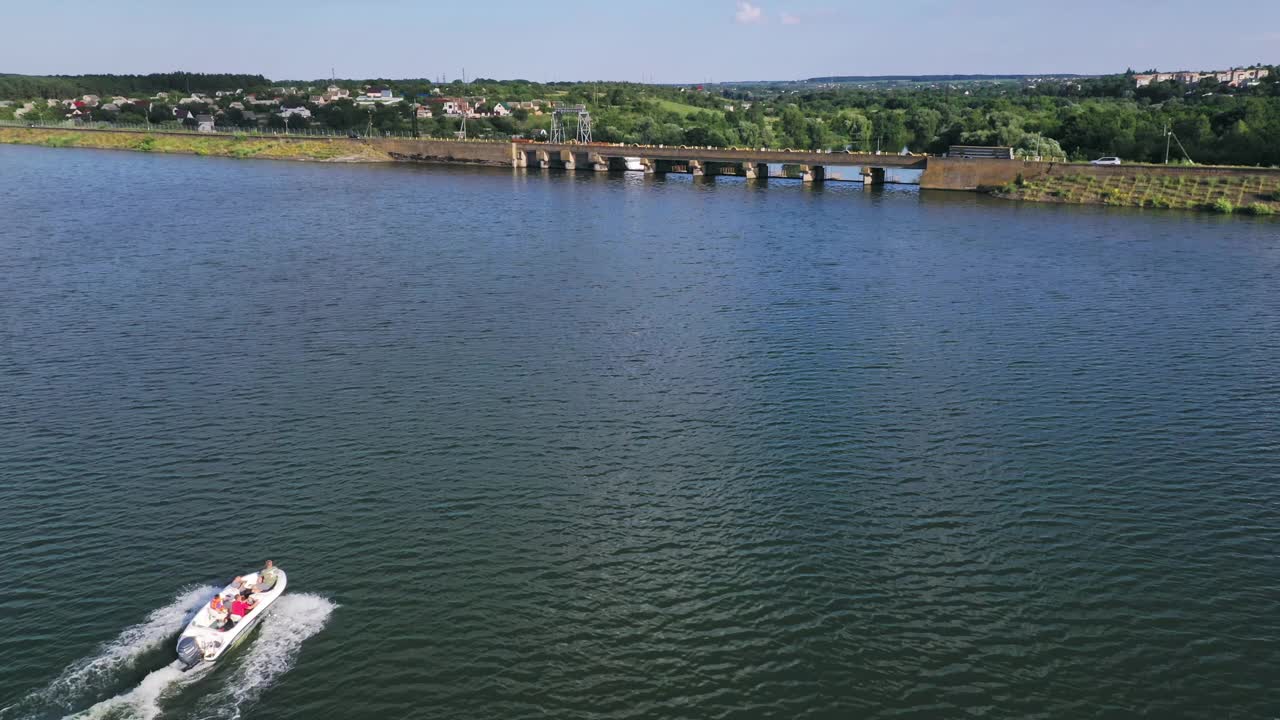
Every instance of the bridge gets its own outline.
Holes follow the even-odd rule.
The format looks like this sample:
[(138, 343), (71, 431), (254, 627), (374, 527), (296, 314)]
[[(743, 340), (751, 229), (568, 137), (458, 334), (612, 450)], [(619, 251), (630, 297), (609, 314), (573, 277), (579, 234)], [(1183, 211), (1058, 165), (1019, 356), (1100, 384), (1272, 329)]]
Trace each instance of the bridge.
[[(863, 153), (672, 146), (645, 146), (599, 143), (512, 143), (514, 167), (577, 169), (601, 171), (626, 169), (628, 162), (638, 163), (645, 173), (685, 173), (695, 176), (735, 176), (750, 179), (773, 177), (789, 177), (809, 182), (843, 179), (873, 185), (884, 183), (887, 169), (926, 170), (928, 158), (924, 156)], [(856, 167), (861, 170), (857, 177), (840, 177), (831, 171), (839, 167)]]

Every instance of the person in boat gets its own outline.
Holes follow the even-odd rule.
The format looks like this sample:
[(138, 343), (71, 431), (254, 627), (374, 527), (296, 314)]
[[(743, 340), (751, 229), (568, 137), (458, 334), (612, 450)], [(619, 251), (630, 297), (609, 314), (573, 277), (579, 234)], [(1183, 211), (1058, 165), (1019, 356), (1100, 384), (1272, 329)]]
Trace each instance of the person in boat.
[(209, 604), (209, 613), (212, 620), (212, 627), (219, 629), (223, 629), (228, 618), (228, 611), (220, 594), (213, 596)]
[(239, 622), (253, 609), (254, 605), (250, 600), (249, 592), (246, 590), (239, 594), (231, 603), (230, 618), (233, 622)]
[(275, 568), (272, 560), (267, 560), (264, 569), (259, 572), (258, 582), (254, 589), (255, 592), (261, 593), (270, 591), (274, 586), (278, 580), (278, 570)]

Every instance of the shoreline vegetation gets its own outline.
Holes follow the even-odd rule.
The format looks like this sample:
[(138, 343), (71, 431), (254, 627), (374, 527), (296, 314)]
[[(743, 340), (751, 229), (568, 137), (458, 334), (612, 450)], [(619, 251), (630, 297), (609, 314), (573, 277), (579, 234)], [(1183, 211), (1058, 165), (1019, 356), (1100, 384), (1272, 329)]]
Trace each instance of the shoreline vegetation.
[(320, 162), (392, 162), (392, 158), (384, 152), (363, 142), (354, 142), (344, 139), (297, 139), (267, 138), (236, 134), (220, 135), (174, 134), (118, 131), (109, 132), (68, 129), (0, 127), (0, 144), (22, 144), (49, 147), (71, 147), (239, 158), (252, 158)]
[[(1049, 203), (1191, 210), (1223, 214), (1240, 214), (1272, 217), (1280, 214), (1280, 173), (1240, 174), (1241, 168), (1225, 168), (1217, 175), (1202, 172), (1196, 175), (1174, 176), (1133, 167), (1131, 172), (1101, 176), (1090, 174), (1088, 165), (1080, 165), (1078, 171), (1017, 180), (997, 187), (980, 187), (976, 190), (1002, 199)], [(369, 141), (340, 138), (286, 138), (231, 134), (223, 135), (150, 133), (143, 131), (93, 131), (53, 128), (0, 127), (0, 144), (20, 144), (62, 148), (108, 149), (235, 158), (252, 158), (316, 162), (391, 163), (399, 160)]]
[(1026, 180), (1020, 179), (1002, 186), (983, 189), (997, 198), (1047, 203), (1118, 206), (1125, 207), (1193, 210), (1218, 214), (1240, 214), (1271, 217), (1280, 214), (1280, 173), (1252, 175), (1238, 173), (1237, 167), (1218, 175), (1178, 176), (1143, 172), (1140, 167), (1130, 172), (1107, 176), (1072, 173), (1048, 175)]

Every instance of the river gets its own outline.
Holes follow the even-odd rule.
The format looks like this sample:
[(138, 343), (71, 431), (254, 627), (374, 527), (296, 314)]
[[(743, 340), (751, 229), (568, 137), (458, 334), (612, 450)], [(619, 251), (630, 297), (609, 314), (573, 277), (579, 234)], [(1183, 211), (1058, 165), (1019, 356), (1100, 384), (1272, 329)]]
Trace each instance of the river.
[[(1268, 221), (1110, 208), (1021, 205), (968, 194), (739, 181), (408, 166), (331, 165), (0, 146), (0, 709), (0, 717), (337, 718), (857, 718), (1274, 717), (1280, 709), (1280, 231)], [(217, 585), (271, 557), (290, 574), (289, 590), (249, 642), (213, 671), (192, 679), (167, 668), (178, 628)]]

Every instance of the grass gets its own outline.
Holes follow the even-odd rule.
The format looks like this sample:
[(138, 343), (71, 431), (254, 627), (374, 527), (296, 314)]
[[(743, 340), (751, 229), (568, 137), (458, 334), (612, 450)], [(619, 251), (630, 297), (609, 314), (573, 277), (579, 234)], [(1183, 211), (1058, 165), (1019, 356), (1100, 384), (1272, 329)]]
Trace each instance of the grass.
[(75, 146), (81, 139), (81, 135), (77, 134), (66, 134), (62, 135), (58, 135), (45, 138), (42, 144), (49, 147), (66, 147)]
[(1033, 201), (1151, 208), (1196, 210), (1229, 214), (1280, 215), (1280, 175), (1272, 173), (1249, 175), (1235, 173), (1204, 177), (1143, 174), (1139, 171), (1131, 174), (1117, 175), (1091, 175), (1078, 172), (1061, 175), (1048, 175), (1011, 182), (987, 189), (1007, 198)]
[(705, 112), (723, 116), (723, 111), (695, 106), (664, 99), (659, 99), (655, 101), (659, 107), (663, 110), (676, 113), (687, 116), (687, 114)]
[(391, 160), (385, 153), (370, 143), (354, 143), (344, 140), (252, 138), (242, 135), (172, 135), (123, 132), (78, 132), (60, 129), (0, 127), (0, 143), (44, 145), (50, 147), (77, 147), (130, 150), (144, 152), (173, 153), (242, 158), (260, 157), (276, 159), (323, 161), (341, 160), (382, 162)]

